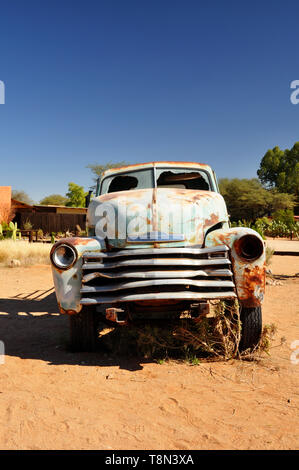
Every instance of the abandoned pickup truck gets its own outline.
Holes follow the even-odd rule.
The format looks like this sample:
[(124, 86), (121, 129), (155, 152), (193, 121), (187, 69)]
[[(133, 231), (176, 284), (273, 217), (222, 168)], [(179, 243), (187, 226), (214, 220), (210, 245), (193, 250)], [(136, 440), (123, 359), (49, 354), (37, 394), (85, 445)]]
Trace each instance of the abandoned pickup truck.
[(206, 164), (162, 161), (128, 166), (106, 171), (98, 182), (96, 195), (90, 202), (87, 215), (88, 237), (76, 237), (59, 240), (53, 247), (50, 254), (56, 294), (60, 312), (69, 315), (71, 344), (73, 350), (94, 350), (99, 332), (99, 325), (111, 324), (126, 325), (138, 320), (177, 320), (186, 310), (194, 320), (208, 309), (210, 301), (221, 300), (227, 302), (238, 300), (241, 322), (241, 349), (252, 348), (259, 342), (262, 326), (261, 306), (265, 288), (265, 249), (263, 240), (258, 233), (249, 228), (230, 228), (229, 218), (224, 200), (220, 194), (214, 171)]

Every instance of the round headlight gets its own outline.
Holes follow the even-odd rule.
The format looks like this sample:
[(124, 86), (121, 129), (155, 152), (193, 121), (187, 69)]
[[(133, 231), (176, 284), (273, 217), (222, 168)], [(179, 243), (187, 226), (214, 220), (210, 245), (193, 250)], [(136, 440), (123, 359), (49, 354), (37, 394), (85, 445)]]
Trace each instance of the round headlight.
[(234, 245), (236, 251), (239, 256), (245, 260), (252, 261), (258, 258), (263, 254), (264, 250), (264, 245), (262, 241), (256, 236), (248, 234), (243, 236), (237, 240)]
[(73, 247), (69, 245), (65, 244), (61, 244), (54, 248), (54, 249), (51, 254), (51, 258), (54, 265), (60, 269), (67, 269), (71, 267), (75, 262), (77, 259), (77, 253)]

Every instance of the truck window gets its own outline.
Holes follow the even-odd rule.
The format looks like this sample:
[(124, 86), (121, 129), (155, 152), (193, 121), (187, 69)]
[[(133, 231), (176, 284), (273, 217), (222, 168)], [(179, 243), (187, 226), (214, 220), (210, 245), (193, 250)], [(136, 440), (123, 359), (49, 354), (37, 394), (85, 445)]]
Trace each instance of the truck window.
[(154, 187), (153, 169), (150, 168), (145, 170), (139, 170), (121, 174), (116, 174), (105, 178), (102, 182), (101, 190), (101, 194), (103, 194), (121, 191), (126, 191), (136, 189), (149, 189)]
[(199, 190), (203, 190), (210, 191), (211, 189), (209, 181), (207, 174), (203, 171), (196, 170), (174, 169), (157, 169), (157, 187), (172, 188), (177, 188)]

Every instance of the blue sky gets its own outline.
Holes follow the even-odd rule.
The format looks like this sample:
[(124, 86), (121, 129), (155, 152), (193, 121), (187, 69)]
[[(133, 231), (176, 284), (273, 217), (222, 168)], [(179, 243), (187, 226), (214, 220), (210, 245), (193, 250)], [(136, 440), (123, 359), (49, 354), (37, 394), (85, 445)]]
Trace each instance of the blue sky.
[(261, 159), (267, 149), (275, 147), (290, 148), (299, 138), (299, 106), (290, 102), (290, 82), (299, 78), (299, 5), (298, 1), (225, 1), (112, 0), (108, 1), (46, 0), (0, 1), (0, 79), (6, 85), (6, 104), (0, 106), (0, 185), (10, 185), (15, 189), (23, 189), (36, 201), (52, 193), (66, 194), (68, 182), (73, 181), (88, 189), (92, 182), (92, 173), (86, 166), (90, 163), (126, 160), (130, 163), (157, 160), (183, 160), (209, 163), (220, 177), (255, 177)]

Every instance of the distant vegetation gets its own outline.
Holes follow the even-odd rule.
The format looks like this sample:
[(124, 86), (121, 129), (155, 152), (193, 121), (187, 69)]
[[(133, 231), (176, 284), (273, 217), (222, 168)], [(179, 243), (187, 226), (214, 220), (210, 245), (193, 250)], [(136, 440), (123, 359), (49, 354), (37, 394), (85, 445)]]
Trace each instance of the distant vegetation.
[(31, 199), (25, 191), (21, 190), (12, 190), (12, 198), (16, 200), (24, 203), (30, 205), (34, 204), (33, 200)]
[(292, 209), (295, 204), (295, 199), (294, 195), (285, 193), (279, 193), (274, 189), (268, 190), (256, 179), (229, 179), (219, 179), (219, 185), (220, 191), (226, 202), (231, 220), (234, 221), (245, 218), (254, 221), (260, 217), (269, 216), (278, 210)]
[(42, 199), (40, 202), (41, 205), (58, 205), (65, 206), (68, 201), (68, 198), (59, 194), (52, 194)]
[(94, 164), (90, 164), (86, 167), (89, 168), (90, 168), (93, 174), (95, 175), (94, 180), (95, 181), (97, 181), (98, 178), (101, 177), (104, 172), (109, 169), (113, 168), (117, 168), (128, 165), (128, 163), (124, 161), (115, 162), (113, 163), (111, 161), (104, 165)]
[(73, 207), (85, 207), (85, 199), (88, 193), (84, 191), (84, 187), (76, 184), (72, 182), (70, 182), (68, 186), (69, 190), (66, 194), (68, 201), (66, 202), (66, 206)]
[[(287, 149), (282, 150), (277, 146), (267, 151), (261, 160), (259, 168), (257, 172), (258, 178), (246, 179), (232, 178), (234, 179), (223, 178), (219, 180), (220, 191), (226, 202), (231, 221), (234, 225), (239, 222), (256, 227), (265, 234), (272, 234), (272, 236), (287, 236), (298, 231), (298, 225), (295, 224), (293, 215), (299, 213), (299, 142), (296, 142), (291, 150)], [(83, 187), (70, 181), (66, 195), (54, 194), (47, 196), (39, 202), (44, 205), (63, 205), (73, 207), (85, 207), (85, 198), (87, 194)], [(117, 162), (109, 162), (103, 165), (95, 163), (87, 166), (92, 171), (94, 182), (108, 169), (129, 165), (125, 160)], [(12, 194), (14, 199), (30, 204), (34, 203), (24, 191), (14, 190)], [(272, 222), (268, 218), (273, 218)]]
[(299, 222), (294, 220), (294, 216), (293, 211), (289, 210), (284, 211), (280, 210), (273, 214), (272, 218), (265, 217), (256, 219), (254, 223), (250, 221), (245, 219), (232, 222), (232, 227), (247, 227), (251, 228), (256, 231), (264, 238), (267, 236), (276, 238), (277, 237), (285, 237), (294, 238), (299, 237)]
[(260, 179), (230, 179), (224, 178), (219, 181), (220, 191), (226, 202), (230, 216), (233, 225), (244, 224), (252, 227), (266, 235), (273, 236), (289, 236), (293, 235), (298, 236), (298, 224), (294, 220), (294, 213), (299, 214), (299, 142), (296, 142), (291, 150), (287, 149), (283, 150), (276, 146), (272, 150), (268, 150), (262, 159), (257, 174)]
[(296, 142), (290, 151), (289, 149), (282, 150), (277, 146), (270, 150), (268, 150), (262, 159), (257, 173), (260, 180), (267, 188), (273, 188), (282, 193), (287, 193), (295, 195), (297, 199), (299, 195), (299, 142)]
[(40, 202), (41, 205), (54, 205), (72, 207), (85, 207), (85, 197), (87, 196), (87, 192), (84, 191), (84, 187), (80, 186), (73, 182), (68, 183), (68, 191), (65, 196), (58, 194), (53, 194), (43, 198)]

